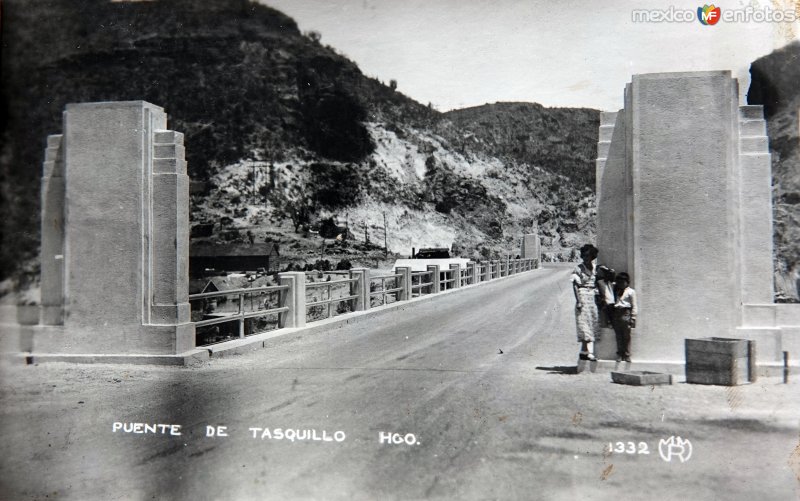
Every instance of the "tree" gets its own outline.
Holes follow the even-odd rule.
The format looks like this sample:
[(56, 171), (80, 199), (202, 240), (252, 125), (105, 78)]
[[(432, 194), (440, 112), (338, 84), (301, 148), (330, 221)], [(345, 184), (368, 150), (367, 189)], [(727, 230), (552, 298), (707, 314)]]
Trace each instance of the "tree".
[(321, 33), (317, 31), (313, 30), (305, 33), (306, 36), (313, 42), (319, 44), (321, 40)]

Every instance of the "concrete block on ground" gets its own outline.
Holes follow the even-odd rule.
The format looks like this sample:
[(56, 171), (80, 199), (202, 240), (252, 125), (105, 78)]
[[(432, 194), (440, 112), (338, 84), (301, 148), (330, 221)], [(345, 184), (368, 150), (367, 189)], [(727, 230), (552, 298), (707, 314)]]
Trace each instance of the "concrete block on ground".
[(751, 363), (751, 354), (754, 349), (754, 342), (741, 339), (712, 337), (701, 339), (685, 339), (686, 366), (686, 383), (733, 386), (755, 381), (756, 375), (753, 371), (754, 367)]
[(646, 371), (629, 371), (621, 372), (611, 371), (611, 377), (612, 381), (619, 384), (639, 386), (645, 386), (667, 384), (673, 384), (675, 378), (670, 374)]

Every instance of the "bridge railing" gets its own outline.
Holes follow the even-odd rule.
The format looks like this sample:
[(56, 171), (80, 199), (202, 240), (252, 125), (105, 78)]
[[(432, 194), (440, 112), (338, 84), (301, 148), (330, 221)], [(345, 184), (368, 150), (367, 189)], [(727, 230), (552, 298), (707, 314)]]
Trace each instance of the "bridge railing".
[[(372, 302), (371, 299), (374, 298), (381, 297), (381, 301), (378, 305), (383, 305), (387, 304), (387, 299), (391, 294), (396, 302), (404, 289), (404, 287), (399, 285), (404, 275), (400, 273), (395, 273), (389, 275), (375, 276), (369, 277), (370, 285), (370, 306)], [(391, 287), (387, 287), (387, 282), (391, 283)], [(378, 282), (380, 284), (380, 288), (376, 287)]]
[[(371, 309), (373, 299), (382, 298), (375, 306), (388, 304), (390, 298), (395, 302), (467, 286), (476, 285), (499, 278), (532, 270), (538, 268), (538, 259), (508, 259), (476, 262), (469, 262), (464, 270), (456, 263), (443, 270), (439, 265), (428, 265), (426, 271), (412, 271), (410, 267), (396, 267), (391, 274), (371, 276), (368, 268), (354, 268), (347, 272), (349, 277), (311, 283), (304, 272), (286, 272), (278, 274), (279, 285), (189, 295), (192, 305), (200, 305), (194, 312), (203, 316), (194, 322), (197, 328), (229, 323), (238, 322), (238, 337), (256, 333), (260, 324), (252, 322), (248, 329), (246, 322), (259, 317), (271, 317), (276, 319), (269, 324), (275, 328), (295, 328), (331, 317)], [(219, 308), (220, 297), (236, 297), (236, 304)], [(260, 296), (269, 296), (262, 300)]]
[[(199, 317), (194, 323), (199, 335), (202, 340), (199, 344), (209, 344), (205, 341), (214, 342), (221, 338), (237, 336), (242, 339), (247, 335), (246, 322), (251, 319), (252, 326), (250, 334), (264, 331), (270, 322), (276, 328), (281, 322), (281, 315), (285, 315), (290, 311), (287, 306), (271, 306), (275, 295), (287, 291), (287, 287), (282, 285), (247, 288), (193, 294), (189, 296), (193, 319)], [(255, 320), (262, 319), (266, 325), (258, 327)], [(272, 322), (264, 320), (270, 317), (278, 318)], [(217, 326), (215, 330), (201, 329), (212, 326)], [(239, 324), (235, 329), (231, 329), (232, 324)], [(234, 302), (229, 301), (231, 297), (236, 298)]]
[[(339, 311), (333, 310), (333, 304), (339, 305), (359, 298), (358, 294), (353, 294), (351, 284), (358, 282), (359, 278), (355, 277), (314, 283), (306, 283), (306, 291), (312, 293), (313, 301), (306, 302), (307, 316), (310, 317), (310, 321), (314, 321), (332, 317)], [(343, 296), (341, 295), (334, 297), (334, 290), (340, 291), (347, 286), (349, 294)], [(316, 299), (314, 292), (319, 292), (320, 299)], [(322, 311), (327, 311), (326, 315), (320, 319)]]
[(434, 293), (438, 292), (439, 283), (438, 278), (438, 266), (435, 266), (435, 271), (428, 267), (428, 271), (412, 272), (410, 273), (411, 277), (411, 297), (417, 297), (426, 294), (422, 291), (427, 288), (429, 292), (427, 293)]

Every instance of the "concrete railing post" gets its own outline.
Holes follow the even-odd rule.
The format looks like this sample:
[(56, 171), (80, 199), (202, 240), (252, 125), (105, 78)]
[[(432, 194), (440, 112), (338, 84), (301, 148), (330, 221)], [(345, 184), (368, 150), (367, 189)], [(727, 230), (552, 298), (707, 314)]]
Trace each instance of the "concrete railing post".
[(482, 268), (481, 275), (481, 282), (485, 282), (491, 280), (491, 265), (489, 261), (481, 261)]
[(279, 307), (289, 307), (289, 312), (280, 313), (279, 317), (279, 328), (295, 328), (304, 327), (306, 322), (306, 315), (305, 272), (285, 272), (278, 275), (280, 285), (289, 287), (280, 292)]
[(369, 268), (354, 268), (350, 270), (350, 278), (356, 279), (356, 281), (350, 283), (350, 295), (354, 295), (357, 296), (354, 302), (354, 311), (362, 311), (370, 308)]
[(451, 284), (453, 288), (461, 288), (461, 269), (459, 264), (450, 264), (449, 269), (450, 267), (452, 277), (454, 280)]
[(432, 283), (431, 290), (431, 294), (439, 293), (441, 289), (440, 269), (439, 265), (428, 265), (426, 270), (430, 272), (430, 278)]
[(412, 282), (411, 267), (397, 267), (393, 273), (401, 275), (398, 280), (398, 287), (404, 289), (400, 292), (398, 300), (404, 301), (411, 299), (412, 295)]
[(506, 257), (505, 262), (505, 275), (503, 276), (508, 276), (512, 274), (511, 271), (511, 262), (510, 258)]
[(476, 284), (480, 282), (480, 277), (478, 272), (478, 268), (479, 264), (475, 262), (468, 262), (467, 267), (469, 278), (467, 283), (472, 285)]

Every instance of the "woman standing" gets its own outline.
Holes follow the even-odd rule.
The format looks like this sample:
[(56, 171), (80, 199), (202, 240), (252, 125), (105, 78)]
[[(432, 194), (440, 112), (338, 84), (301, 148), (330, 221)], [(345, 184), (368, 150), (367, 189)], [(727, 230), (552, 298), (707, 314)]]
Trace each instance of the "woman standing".
[(581, 263), (577, 265), (570, 278), (572, 282), (576, 301), (575, 313), (576, 317), (577, 339), (581, 344), (580, 359), (584, 360), (597, 361), (593, 353), (593, 344), (599, 329), (598, 309), (595, 300), (596, 291), (595, 268), (594, 261), (598, 255), (598, 249), (589, 243), (580, 248)]

